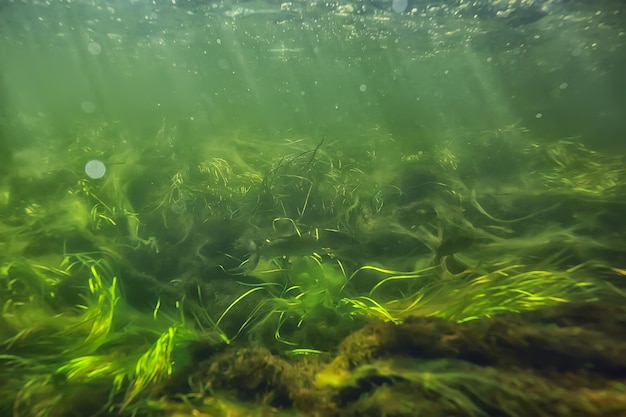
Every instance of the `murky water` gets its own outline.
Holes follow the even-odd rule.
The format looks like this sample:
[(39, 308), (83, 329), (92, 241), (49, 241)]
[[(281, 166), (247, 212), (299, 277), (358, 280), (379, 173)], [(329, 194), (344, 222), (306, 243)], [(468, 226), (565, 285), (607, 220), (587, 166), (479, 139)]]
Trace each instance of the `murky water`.
[(278, 132), (318, 132), (322, 130), (376, 126), (392, 133), (397, 140), (416, 142), (452, 129), (495, 129), (512, 124), (526, 126), (544, 137), (585, 136), (591, 140), (605, 142), (620, 138), (624, 113), (623, 74), (625, 70), (623, 6), (616, 2), (601, 2), (594, 5), (559, 1), (527, 2), (411, 2), (401, 14), (391, 10), (391, 3), (257, 2), (192, 2), (148, 1), (88, 2), (14, 2), (3, 6), (2, 59), (6, 116), (42, 117), (62, 130), (64, 125), (95, 118), (153, 132), (164, 121), (183, 124), (188, 134), (235, 127)]
[(621, 1), (527, 0), (437, 1), (407, 0), (319, 1), (85, 0), (4, 0), (0, 5), (0, 347), (0, 415), (27, 416), (118, 415), (303, 415), (307, 416), (380, 415), (600, 415), (625, 413), (622, 347), (626, 260), (626, 157), (623, 143), (626, 121), (626, 6)]

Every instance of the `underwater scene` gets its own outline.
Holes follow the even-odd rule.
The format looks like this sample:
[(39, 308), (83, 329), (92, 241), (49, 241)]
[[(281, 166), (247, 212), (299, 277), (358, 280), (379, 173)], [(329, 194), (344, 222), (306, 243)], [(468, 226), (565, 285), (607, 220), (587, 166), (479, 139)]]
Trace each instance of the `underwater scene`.
[(0, 11), (0, 416), (25, 417), (144, 416), (427, 417), (626, 416), (626, 2), (613, 0), (1, 0)]

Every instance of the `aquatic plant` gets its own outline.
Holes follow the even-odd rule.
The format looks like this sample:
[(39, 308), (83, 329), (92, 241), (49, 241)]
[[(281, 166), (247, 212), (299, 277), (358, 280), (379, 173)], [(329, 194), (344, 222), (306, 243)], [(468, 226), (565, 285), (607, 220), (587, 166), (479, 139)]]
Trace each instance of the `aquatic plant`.
[[(572, 140), (540, 145), (515, 129), (477, 134), (472, 146), (464, 147), (455, 140), (423, 146), (421, 155), (407, 143), (407, 152), (372, 147), (352, 149), (331, 138), (293, 138), (280, 143), (242, 137), (211, 137), (184, 150), (174, 149), (175, 135), (165, 127), (157, 134), (156, 149), (138, 151), (135, 145), (117, 145), (104, 132), (85, 132), (68, 151), (72, 170), (54, 192), (39, 193), (43, 173), (26, 183), (24, 170), (13, 174), (24, 189), (8, 188), (1, 204), (0, 275), (2, 379), (12, 382), (7, 391), (16, 403), (0, 402), (0, 410), (15, 410), (16, 415), (61, 416), (73, 401), (85, 413), (132, 413), (191, 410), (206, 414), (222, 412), (232, 406), (198, 386), (180, 404), (154, 395), (189, 359), (186, 347), (197, 340), (220, 346), (247, 339), (298, 356), (332, 351), (342, 338), (365, 322), (388, 322), (399, 328), (417, 317), (438, 317), (458, 324), (569, 303), (623, 296), (619, 256), (626, 248), (612, 228), (624, 189), (619, 185), (624, 176), (622, 160), (584, 147)], [(319, 377), (320, 391), (331, 388), (342, 395), (354, 388), (367, 399), (386, 395), (379, 382), (397, 387), (405, 383), (428, 400), (437, 399), (450, 411), (479, 416), (503, 406), (490, 393), (518, 402), (518, 392), (458, 362), (439, 367), (410, 359), (405, 362), (379, 357), (354, 367), (335, 368)], [(99, 179), (83, 178), (85, 157), (107, 160), (107, 175)], [(75, 393), (91, 389), (98, 397), (98, 411), (80, 404)], [(495, 146), (508, 153), (504, 162), (481, 157)], [(517, 138), (515, 143), (499, 143), (503, 135)], [(515, 415), (518, 408), (500, 409)]]

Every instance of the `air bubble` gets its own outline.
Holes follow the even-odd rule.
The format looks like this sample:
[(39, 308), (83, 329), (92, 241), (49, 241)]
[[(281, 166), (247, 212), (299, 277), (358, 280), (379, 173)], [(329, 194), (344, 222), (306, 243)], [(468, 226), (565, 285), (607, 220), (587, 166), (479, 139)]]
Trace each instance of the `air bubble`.
[(100, 55), (102, 51), (102, 47), (98, 43), (94, 42), (90, 42), (88, 45), (88, 52), (95, 56)]
[(394, 12), (400, 13), (404, 11), (405, 11), (408, 6), (408, 0), (394, 0), (392, 1), (392, 5), (391, 7)]
[(101, 178), (105, 175), (106, 171), (106, 166), (102, 161), (94, 159), (87, 162), (84, 169), (87, 176), (93, 179), (97, 179)]
[(95, 109), (95, 105), (93, 102), (89, 101), (83, 101), (81, 104), (81, 110), (86, 113), (94, 113)]

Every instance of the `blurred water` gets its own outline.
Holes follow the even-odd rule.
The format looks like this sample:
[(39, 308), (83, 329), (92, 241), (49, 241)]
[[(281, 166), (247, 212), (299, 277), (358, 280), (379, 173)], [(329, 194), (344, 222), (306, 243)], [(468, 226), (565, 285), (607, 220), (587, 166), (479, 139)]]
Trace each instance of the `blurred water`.
[[(354, 131), (387, 130), (397, 142), (413, 142), (437, 137), (439, 132), (453, 130), (487, 130), (515, 124), (532, 129), (536, 135), (548, 138), (578, 136), (605, 143), (621, 139), (626, 118), (625, 7), (620, 1), (518, 1), (514, 2), (449, 0), (441, 2), (413, 0), (403, 4), (382, 0), (339, 2), (294, 1), (290, 2), (160, 0), (110, 1), (17, 0), (5, 2), (0, 10), (0, 65), (3, 101), (0, 109), (3, 120), (41, 119), (42, 125), (62, 137), (79, 121), (103, 120), (124, 126), (141, 137), (151, 137), (164, 122), (181, 125), (181, 135), (192, 141), (211, 132), (245, 128), (251, 131), (316, 133), (336, 130), (348, 139)], [(24, 135), (16, 121), (11, 123), (9, 138)]]

